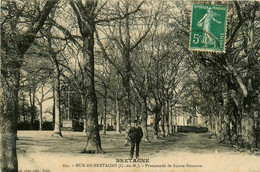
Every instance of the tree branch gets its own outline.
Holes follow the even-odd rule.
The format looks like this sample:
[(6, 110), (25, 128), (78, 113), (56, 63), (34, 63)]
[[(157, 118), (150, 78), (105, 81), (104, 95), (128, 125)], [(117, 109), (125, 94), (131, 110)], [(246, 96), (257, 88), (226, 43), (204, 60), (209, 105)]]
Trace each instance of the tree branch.
[(103, 58), (104, 56), (106, 60), (107, 59), (111, 65), (115, 68), (122, 78), (123, 76), (123, 75), (121, 71), (115, 63), (111, 60), (107, 54), (105, 49), (103, 45), (100, 40), (97, 30), (96, 30), (95, 34), (97, 39), (97, 42), (101, 49), (103, 54)]
[(116, 17), (112, 17), (108, 19), (100, 19), (95, 21), (96, 24), (103, 22), (110, 22), (116, 20), (123, 19), (130, 15), (135, 13), (139, 11), (144, 2), (143, 0), (137, 7), (135, 10), (125, 14), (122, 16), (121, 15)]
[(35, 23), (34, 22), (31, 28), (24, 34), (23, 34), (22, 38), (18, 44), (19, 50), (22, 54), (24, 54), (33, 42), (35, 36), (40, 29), (43, 25), (46, 19), (54, 6), (58, 1), (59, 0), (51, 0), (47, 1), (43, 9), (39, 15)]

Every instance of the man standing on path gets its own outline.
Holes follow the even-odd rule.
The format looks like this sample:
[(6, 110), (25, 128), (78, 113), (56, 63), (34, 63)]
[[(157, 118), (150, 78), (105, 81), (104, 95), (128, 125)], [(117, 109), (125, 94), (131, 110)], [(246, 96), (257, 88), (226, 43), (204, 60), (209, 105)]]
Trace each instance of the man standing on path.
[(139, 158), (139, 148), (140, 142), (143, 136), (143, 134), (142, 130), (140, 126), (138, 126), (138, 121), (136, 120), (134, 120), (134, 124), (133, 125), (130, 129), (128, 133), (128, 138), (129, 138), (131, 143), (130, 158), (132, 159), (133, 157), (135, 145), (136, 145), (136, 159)]

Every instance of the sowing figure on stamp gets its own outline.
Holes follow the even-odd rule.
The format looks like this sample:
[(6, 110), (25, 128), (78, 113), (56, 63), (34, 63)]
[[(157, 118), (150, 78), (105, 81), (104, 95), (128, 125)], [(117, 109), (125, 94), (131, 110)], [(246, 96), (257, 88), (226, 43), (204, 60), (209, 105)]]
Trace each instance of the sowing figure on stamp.
[(212, 34), (211, 29), (211, 24), (212, 20), (217, 23), (220, 24), (222, 23), (213, 17), (219, 15), (215, 13), (214, 13), (210, 7), (207, 11), (207, 12), (204, 16), (197, 24), (198, 27), (202, 27), (203, 25), (203, 34), (202, 43), (206, 45), (203, 46), (206, 47), (209, 45), (214, 45), (214, 49), (216, 46), (216, 41), (218, 41), (218, 39)]

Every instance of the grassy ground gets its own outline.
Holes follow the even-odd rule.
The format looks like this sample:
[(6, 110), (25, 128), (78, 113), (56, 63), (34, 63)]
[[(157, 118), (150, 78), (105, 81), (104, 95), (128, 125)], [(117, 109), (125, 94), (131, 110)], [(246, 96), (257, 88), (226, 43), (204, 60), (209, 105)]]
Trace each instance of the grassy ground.
[[(116, 162), (116, 159), (125, 159), (129, 158), (129, 153), (130, 147), (124, 145), (124, 133), (118, 134), (113, 131), (108, 131), (106, 135), (101, 134), (102, 148), (107, 153), (98, 155), (92, 154), (81, 154), (79, 153), (83, 148), (85, 144), (85, 135), (80, 132), (75, 132), (63, 131), (63, 138), (59, 138), (51, 137), (52, 131), (18, 131), (19, 140), (17, 142), (19, 169), (24, 172), (25, 170), (38, 171), (74, 171), (113, 171), (117, 170), (130, 171), (136, 170), (147, 171), (217, 171), (260, 171), (260, 158), (256, 156), (245, 154), (240, 154), (233, 148), (229, 145), (225, 144), (220, 144), (216, 139), (209, 139), (208, 133), (196, 134), (198, 133), (179, 133), (169, 137), (158, 140), (154, 140), (150, 137), (151, 143), (147, 143), (141, 142), (140, 149), (140, 159), (149, 159), (148, 167), (143, 163), (139, 164), (141, 168), (127, 167), (127, 164), (132, 165), (134, 163), (123, 163), (124, 167), (123, 169), (118, 167), (119, 163)], [(90, 164), (94, 164), (97, 163), (116, 164), (116, 168), (108, 167), (99, 168), (89, 167), (85, 167)], [(169, 165), (172, 167), (150, 167), (153, 165), (162, 165)], [(190, 167), (186, 165), (189, 164), (198, 166), (200, 167)]]

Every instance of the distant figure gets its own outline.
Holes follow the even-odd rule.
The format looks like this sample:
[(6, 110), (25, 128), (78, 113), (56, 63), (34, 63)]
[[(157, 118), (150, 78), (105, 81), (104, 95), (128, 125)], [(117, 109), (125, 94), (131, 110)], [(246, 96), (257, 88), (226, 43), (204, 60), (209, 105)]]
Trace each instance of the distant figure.
[(133, 125), (130, 129), (128, 133), (128, 137), (131, 143), (130, 158), (132, 159), (133, 157), (135, 145), (136, 145), (136, 159), (139, 158), (139, 148), (140, 142), (143, 136), (143, 133), (141, 127), (138, 126), (138, 121), (136, 120), (134, 120), (134, 124)]

